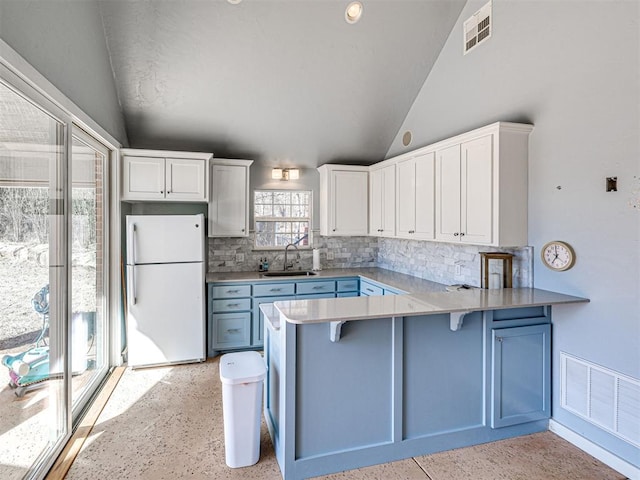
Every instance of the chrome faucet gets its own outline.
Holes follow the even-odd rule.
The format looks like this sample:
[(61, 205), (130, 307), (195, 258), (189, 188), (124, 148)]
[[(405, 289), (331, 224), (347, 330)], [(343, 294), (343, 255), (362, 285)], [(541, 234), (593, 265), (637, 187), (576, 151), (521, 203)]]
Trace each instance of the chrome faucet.
[(284, 260), (284, 266), (283, 271), (287, 271), (288, 269), (293, 267), (293, 262), (290, 266), (288, 263), (288, 251), (289, 247), (294, 247), (297, 252), (298, 248), (295, 243), (290, 243), (285, 247)]

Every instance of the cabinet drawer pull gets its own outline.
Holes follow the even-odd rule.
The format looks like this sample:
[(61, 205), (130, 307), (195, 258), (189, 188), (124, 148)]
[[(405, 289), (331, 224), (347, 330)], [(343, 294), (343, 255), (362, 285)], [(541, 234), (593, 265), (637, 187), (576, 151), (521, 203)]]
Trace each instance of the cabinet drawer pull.
[(238, 333), (242, 330), (239, 328), (235, 328), (231, 329), (227, 329), (227, 333), (233, 334), (234, 333)]
[(233, 289), (235, 290), (227, 290), (227, 293), (239, 293), (239, 290), (237, 289)]
[(273, 292), (278, 292), (282, 290), (282, 288), (271, 288), (270, 291)]
[(366, 291), (371, 292), (372, 292), (373, 294), (374, 290), (370, 288), (366, 288)]
[(313, 289), (316, 290), (321, 290), (326, 288), (323, 286), (314, 286)]
[(499, 342), (503, 342), (503, 337), (498, 337), (500, 336), (496, 337), (496, 340)]
[(230, 308), (238, 307), (241, 305), (238, 303), (233, 303), (231, 304), (227, 304), (227, 307)]

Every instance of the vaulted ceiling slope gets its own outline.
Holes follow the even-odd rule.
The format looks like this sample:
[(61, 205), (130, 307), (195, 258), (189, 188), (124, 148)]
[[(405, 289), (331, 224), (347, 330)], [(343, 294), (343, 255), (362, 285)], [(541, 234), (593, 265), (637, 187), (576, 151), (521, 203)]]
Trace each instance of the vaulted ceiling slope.
[(360, 22), (350, 25), (344, 19), (347, 0), (245, 0), (235, 5), (225, 0), (101, 0), (100, 7), (117, 90), (131, 147), (210, 151), (217, 157), (250, 158), (270, 165), (279, 163), (313, 167), (330, 162), (372, 163), (382, 160), (427, 77), (466, 0), (361, 0), (365, 7)]

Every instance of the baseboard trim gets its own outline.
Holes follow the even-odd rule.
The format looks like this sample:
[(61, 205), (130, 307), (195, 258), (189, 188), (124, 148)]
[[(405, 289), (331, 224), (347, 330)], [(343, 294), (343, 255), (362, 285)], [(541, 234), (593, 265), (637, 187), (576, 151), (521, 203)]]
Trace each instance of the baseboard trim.
[(552, 418), (549, 422), (549, 430), (571, 443), (578, 448), (584, 451), (607, 465), (632, 480), (640, 480), (640, 469), (625, 461), (599, 446), (575, 432), (560, 424)]

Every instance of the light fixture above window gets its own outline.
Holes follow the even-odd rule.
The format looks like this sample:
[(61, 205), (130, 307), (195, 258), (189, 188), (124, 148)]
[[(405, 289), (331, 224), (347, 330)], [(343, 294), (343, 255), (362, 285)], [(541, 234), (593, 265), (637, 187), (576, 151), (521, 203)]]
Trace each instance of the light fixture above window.
[(273, 168), (271, 178), (275, 180), (282, 180), (286, 181), (291, 180), (295, 180), (299, 179), (299, 169), (295, 168), (284, 168), (286, 169), (278, 168)]
[(348, 23), (353, 24), (357, 22), (361, 18), (363, 10), (363, 4), (358, 1), (352, 1), (347, 7), (345, 11), (345, 19)]

